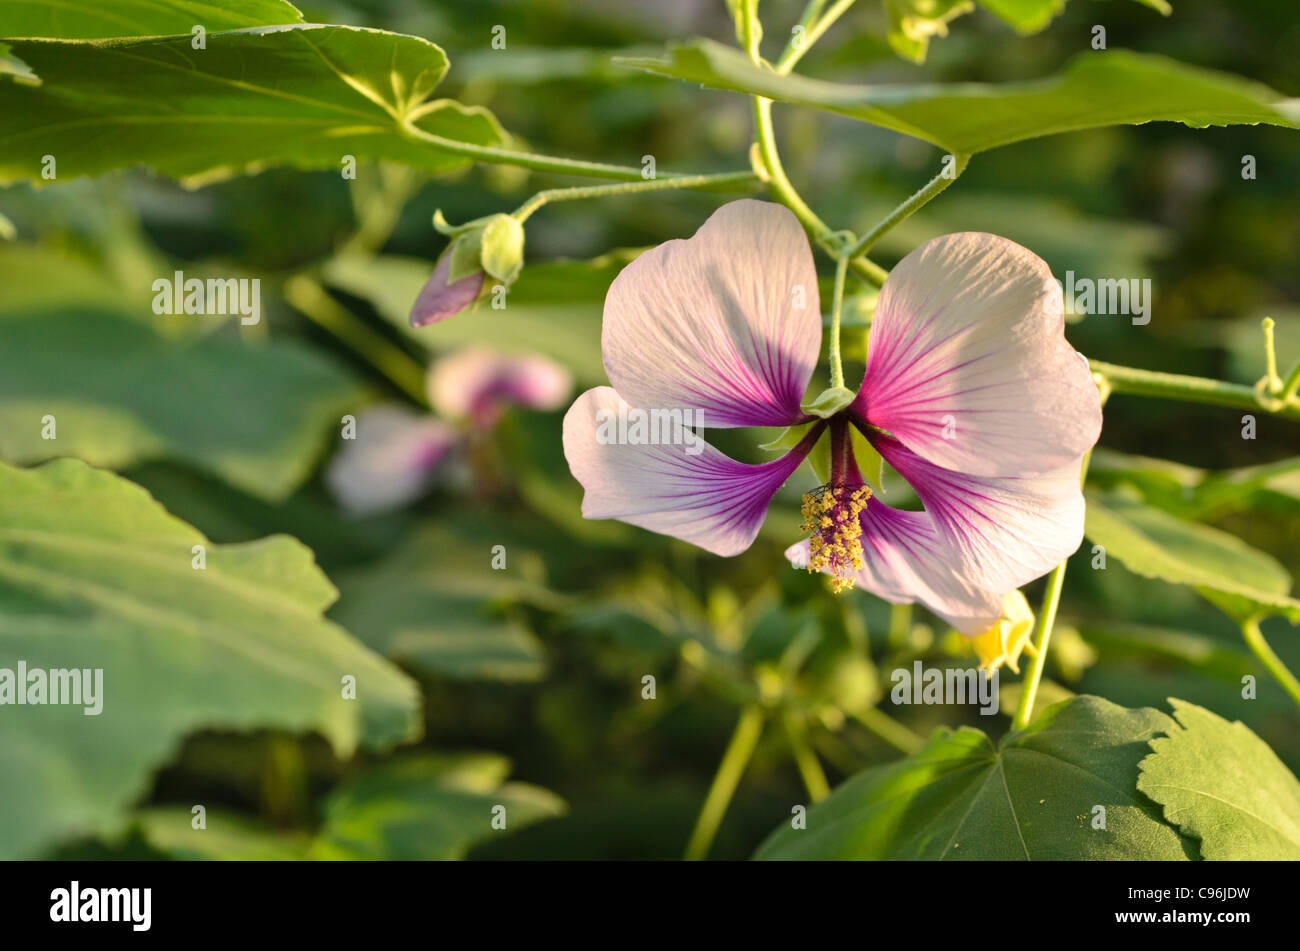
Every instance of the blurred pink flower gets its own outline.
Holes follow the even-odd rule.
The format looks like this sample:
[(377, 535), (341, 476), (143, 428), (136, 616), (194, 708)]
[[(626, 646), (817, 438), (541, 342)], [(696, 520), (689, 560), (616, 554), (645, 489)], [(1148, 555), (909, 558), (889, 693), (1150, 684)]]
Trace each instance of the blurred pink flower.
[[(836, 589), (855, 583), (891, 602), (920, 601), (968, 635), (984, 632), (1002, 615), (1003, 595), (1049, 570), (1078, 547), (1082, 537), (1084, 503), (1079, 483), (1081, 458), (1100, 435), (1100, 400), (1085, 361), (1064, 339), (1062, 295), (1046, 264), (1029, 250), (993, 234), (963, 233), (936, 238), (912, 252), (889, 274), (876, 307), (864, 380), (853, 402), (824, 420), (800, 408), (820, 351), (822, 324), (812, 252), (795, 216), (779, 205), (743, 199), (720, 208), (690, 240), (672, 240), (639, 256), (614, 279), (605, 303), (602, 349), (611, 384), (582, 393), (565, 417), (564, 446), (571, 471), (584, 488), (583, 514), (590, 518), (616, 518), (730, 557), (754, 541), (772, 497), (824, 435), (830, 438), (830, 481), (803, 497), (807, 538), (785, 552), (793, 564), (832, 574)], [(678, 426), (657, 440), (611, 439), (609, 422), (638, 412), (670, 414), (715, 427), (808, 425), (795, 447), (774, 460), (753, 466), (733, 460)], [(905, 511), (883, 504), (859, 471), (850, 435), (855, 428), (917, 492), (925, 511)]]
[(437, 469), (455, 448), (461, 437), (454, 427), (430, 415), (401, 404), (381, 404), (362, 411), (357, 415), (355, 439), (345, 440), (342, 449), (335, 455), (326, 471), (326, 483), (341, 505), (347, 510), (361, 514), (397, 508), (419, 497), (430, 485)]
[(506, 406), (515, 405), (538, 410), (552, 410), (561, 406), (570, 395), (573, 385), (572, 377), (566, 369), (548, 358), (535, 355), (506, 355), (481, 347), (468, 347), (440, 360), (430, 369), (427, 386), (430, 403), (435, 411), (448, 418), (469, 419), (479, 426), (492, 425)]
[(469, 436), (491, 429), (511, 404), (539, 410), (558, 409), (572, 392), (572, 380), (567, 370), (547, 358), (534, 355), (508, 355), (477, 347), (464, 349), (433, 362), (425, 379), (430, 403), (443, 418), (399, 404), (380, 404), (358, 414), (355, 434), (334, 457), (326, 472), (326, 483), (343, 507), (359, 514), (395, 509), (411, 502), (428, 490), (452, 459), (460, 455)]

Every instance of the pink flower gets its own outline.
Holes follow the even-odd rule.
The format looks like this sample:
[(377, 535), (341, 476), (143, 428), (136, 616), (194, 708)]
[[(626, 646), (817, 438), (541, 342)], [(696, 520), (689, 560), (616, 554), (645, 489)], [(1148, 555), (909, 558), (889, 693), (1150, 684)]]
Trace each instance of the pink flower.
[[(920, 601), (968, 635), (986, 631), (1002, 614), (1003, 594), (1045, 573), (1079, 547), (1085, 507), (1079, 484), (1080, 459), (1100, 435), (1101, 405), (1085, 361), (1064, 339), (1062, 296), (1045, 263), (1023, 247), (991, 234), (963, 233), (936, 238), (909, 254), (888, 277), (877, 303), (864, 379), (854, 401), (825, 420), (800, 408), (819, 355), (822, 325), (811, 249), (794, 215), (774, 204), (742, 199), (718, 209), (690, 240), (672, 240), (637, 257), (612, 283), (605, 305), (602, 348), (612, 385), (583, 393), (565, 417), (564, 442), (570, 469), (584, 488), (583, 514), (590, 518), (616, 518), (729, 557), (750, 547), (772, 498), (821, 438), (830, 438), (830, 481), (803, 497), (807, 537), (785, 552), (793, 564), (829, 573), (837, 590), (854, 583), (894, 603)], [(684, 428), (695, 424), (717, 427), (810, 425), (794, 449), (757, 466), (734, 461)], [(852, 447), (855, 428), (917, 492), (925, 511), (905, 511), (885, 505), (861, 476)], [(616, 438), (610, 420), (675, 413), (683, 422), (653, 439)]]
[(433, 363), (425, 380), (431, 405), (443, 418), (409, 408), (401, 404), (382, 404), (360, 412), (355, 424), (355, 438), (347, 440), (326, 471), (326, 483), (344, 508), (359, 514), (390, 510), (410, 503), (427, 491), (452, 460), (460, 455), (469, 434), (489, 430), (511, 404), (544, 411), (560, 407), (572, 391), (572, 380), (567, 370), (544, 357), (533, 355), (508, 355), (477, 347), (460, 350)]
[(401, 404), (381, 404), (360, 412), (355, 422), (355, 437), (344, 442), (343, 448), (332, 460), (326, 472), (326, 484), (344, 509), (360, 514), (389, 510), (410, 503), (429, 488), (439, 467), (445, 463), (458, 444), (460, 436), (454, 427), (430, 415)]
[(507, 406), (516, 405), (539, 410), (556, 410), (568, 399), (573, 387), (572, 375), (563, 367), (545, 357), (530, 354), (516, 355), (501, 354), (483, 347), (468, 347), (438, 361), (430, 370), (427, 386), (431, 405), (436, 412), (448, 418), (470, 420), (482, 428), (494, 424)]

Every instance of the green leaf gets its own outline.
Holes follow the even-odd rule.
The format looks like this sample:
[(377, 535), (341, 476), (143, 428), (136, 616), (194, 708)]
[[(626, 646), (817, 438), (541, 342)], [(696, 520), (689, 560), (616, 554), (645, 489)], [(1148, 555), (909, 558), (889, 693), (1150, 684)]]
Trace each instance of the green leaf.
[(1064, 10), (1066, 0), (978, 0), (981, 6), (1022, 34), (1032, 34), (1044, 29), (1052, 19)]
[(204, 861), (301, 861), (305, 856), (311, 840), (301, 834), (275, 831), (238, 815), (211, 809), (206, 810), (204, 829), (195, 829), (192, 824), (194, 818), (189, 808), (160, 807), (143, 810), (133, 816), (134, 824), (151, 847), (177, 860)]
[(1139, 576), (1193, 586), (1238, 621), (1257, 615), (1281, 615), (1294, 622), (1300, 622), (1300, 602), (1289, 597), (1291, 579), (1285, 568), (1271, 556), (1222, 531), (1201, 524), (1186, 522), (1134, 499), (1115, 494), (1088, 493), (1085, 533), (1087, 537)]
[[(154, 326), (121, 313), (97, 272), (23, 244), (0, 249), (0, 282), (7, 290), (0, 302), (0, 330), (6, 345), (0, 349), (0, 458), (23, 465), (70, 454), (100, 467), (119, 468), (144, 460), (170, 457), (182, 460), (263, 498), (282, 499), (309, 475), (329, 430), (361, 398), (361, 389), (341, 368), (305, 347), (286, 340), (251, 346), (225, 333), (197, 334), (193, 326), (222, 319), (191, 315), (150, 318)], [(76, 284), (66, 299), (49, 293), (61, 283)], [(105, 302), (75, 303), (76, 297), (103, 294)], [(55, 438), (47, 438), (47, 417), (53, 417)]]
[(483, 231), (481, 252), (483, 271), (508, 285), (513, 282), (523, 265), (525, 233), (522, 224), (511, 215), (499, 214), (491, 219)]
[[(492, 754), (461, 754), (436, 756), (414, 756), (390, 762), (369, 771), (333, 795), (327, 805), (323, 829), (310, 857), (326, 859), (450, 860), (462, 858), (474, 843), (564, 814), (564, 802), (544, 789), (519, 783), (501, 783), (511, 768), (508, 759)], [(504, 817), (505, 829), (493, 828), (494, 811)]]
[[(507, 606), (521, 600), (549, 600), (550, 592), (523, 577), (521, 568), (530, 562), (524, 548), (503, 537), (465, 537), (444, 526), (425, 528), (400, 550), (373, 566), (339, 577), (342, 598), (331, 616), (380, 653), (423, 673), (462, 679), (510, 681), (537, 681), (546, 669), (542, 645), (525, 625), (506, 613)], [(505, 569), (493, 569), (493, 545), (502, 544)]]
[(446, 138), (478, 145), (501, 146), (505, 136), (490, 112), (431, 97), (448, 66), (441, 48), (419, 38), (353, 27), (305, 25), (208, 34), (205, 49), (192, 49), (190, 37), (107, 41), (14, 41), (11, 48), (43, 81), (39, 87), (0, 77), (0, 185), (24, 180), (42, 185), (42, 156), (56, 157), (58, 181), (98, 175), (113, 169), (144, 165), (192, 186), (281, 163), (308, 169), (343, 170), (344, 156), (398, 162), (426, 172), (443, 172), (469, 163), (464, 157), (413, 137), (402, 126), (413, 118), (418, 129)]
[(704, 39), (670, 47), (669, 59), (622, 58), (624, 65), (709, 86), (829, 110), (927, 141), (952, 153), (974, 153), (1036, 137), (1111, 125), (1173, 120), (1193, 127), (1264, 123), (1292, 128), (1300, 127), (1300, 102), (1287, 99), (1263, 85), (1227, 74), (1181, 64), (1165, 57), (1116, 50), (1081, 54), (1062, 74), (1045, 79), (1004, 84), (842, 85), (794, 75), (782, 76), (755, 66), (740, 52)]
[(1094, 452), (1089, 471), (1090, 479), (1103, 487), (1113, 487), (1122, 484), (1132, 485), (1146, 501), (1171, 514), (1195, 520), (1201, 520), (1238, 509), (1255, 505), (1270, 498), (1295, 499), (1295, 487), (1300, 484), (1300, 456), (1282, 459), (1265, 465), (1213, 471), (1184, 465), (1165, 460), (1126, 454), (1100, 448)]
[(1300, 860), (1300, 783), (1265, 743), (1240, 721), (1231, 723), (1198, 705), (1170, 698), (1178, 725), (1168, 728), (1168, 735), (1149, 742), (1153, 752), (1141, 761), (1138, 789), (1164, 807), (1165, 818), (1179, 827), (1184, 834), (1199, 839), (1201, 855), (1208, 860)]
[(27, 38), (88, 39), (189, 34), (195, 25), (201, 25), (208, 33), (249, 27), (303, 23), (301, 11), (284, 0), (125, 0), (78, 4), (73, 11), (66, 0), (11, 0), (0, 7), (0, 38)]
[[(1137, 793), (1138, 764), (1150, 739), (1173, 726), (1169, 716), (1152, 709), (1127, 710), (1098, 697), (1080, 697), (1048, 707), (1027, 729), (1010, 733), (997, 746), (979, 729), (937, 730), (922, 750), (898, 762), (858, 773), (806, 813), (806, 829), (794, 829), (788, 821), (768, 838), (754, 857), (762, 859), (942, 859), (991, 860), (1186, 859), (1190, 845), (1159, 816), (1159, 810)], [(1105, 807), (1105, 829), (1093, 828), (1096, 805)]]
[[(66, 838), (112, 830), (186, 734), (200, 729), (317, 731), (344, 757), (361, 745), (379, 749), (419, 735), (419, 696), (413, 681), (321, 615), (337, 594), (303, 545), (284, 535), (238, 545), (213, 545), (194, 528), (170, 515), (138, 486), (75, 460), (61, 459), (31, 471), (0, 465), (0, 669), (102, 669), (102, 712), (92, 716), (76, 705), (4, 706), (5, 738), (0, 754), (0, 858), (26, 857)], [(356, 699), (344, 699), (342, 685), (344, 676), (356, 677)], [(194, 569), (195, 545), (206, 545), (206, 568)]]

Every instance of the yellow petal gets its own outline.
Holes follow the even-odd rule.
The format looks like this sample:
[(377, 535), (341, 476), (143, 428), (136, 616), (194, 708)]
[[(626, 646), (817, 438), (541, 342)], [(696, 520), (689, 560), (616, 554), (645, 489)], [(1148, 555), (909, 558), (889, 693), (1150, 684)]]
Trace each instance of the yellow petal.
[(1019, 590), (1014, 590), (1003, 596), (1002, 616), (989, 630), (971, 639), (975, 651), (980, 660), (980, 666), (991, 673), (1004, 663), (1015, 673), (1019, 673), (1018, 662), (1021, 652), (1027, 649), (1032, 655), (1036, 652), (1029, 641), (1034, 628), (1035, 617), (1026, 600)]

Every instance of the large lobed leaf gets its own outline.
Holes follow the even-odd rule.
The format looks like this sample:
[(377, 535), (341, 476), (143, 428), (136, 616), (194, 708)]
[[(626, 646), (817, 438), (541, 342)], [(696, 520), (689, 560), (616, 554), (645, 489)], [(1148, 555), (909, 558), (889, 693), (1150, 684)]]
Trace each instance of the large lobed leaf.
[(1231, 723), (1197, 705), (1170, 698), (1177, 724), (1149, 745), (1154, 752), (1141, 761), (1138, 789), (1164, 807), (1165, 818), (1190, 836), (1199, 839), (1201, 855), (1207, 860), (1300, 860), (1300, 783), (1263, 741), (1241, 722)]
[[(68, 837), (111, 830), (187, 732), (205, 728), (318, 731), (345, 757), (359, 745), (382, 748), (419, 735), (419, 696), (413, 681), (321, 615), (337, 594), (304, 545), (284, 535), (240, 545), (211, 545), (198, 531), (170, 515), (143, 490), (121, 478), (66, 458), (29, 471), (0, 465), (0, 667), (102, 669), (102, 713), (88, 716), (80, 705), (3, 706), (5, 737), (0, 746), (0, 858), (27, 856)], [(206, 568), (193, 568), (195, 545), (206, 545)], [(356, 699), (347, 699), (341, 686), (348, 675), (356, 679)]]
[(467, 158), (409, 135), (403, 125), (419, 109), (415, 124), (423, 132), (478, 145), (500, 146), (505, 137), (492, 114), (431, 96), (449, 65), (441, 48), (423, 39), (375, 30), (340, 26), (300, 25), (210, 33), (204, 49), (193, 49), (190, 36), (103, 40), (15, 40), (11, 50), (41, 78), (39, 86), (0, 75), (0, 185), (23, 180), (41, 184), (44, 155), (56, 158), (58, 180), (97, 175), (113, 169), (143, 165), (193, 185), (281, 163), (309, 169), (342, 169), (344, 156), (399, 162), (427, 172), (441, 172), (467, 164)]
[(194, 26), (200, 25), (209, 32), (257, 26), (302, 23), (302, 12), (285, 0), (110, 0), (73, 4), (65, 0), (6, 0), (0, 7), (0, 38), (34, 37), (68, 39), (82, 39), (189, 34)]
[(1184, 65), (1168, 58), (1119, 50), (1081, 54), (1060, 75), (1040, 80), (999, 84), (845, 85), (794, 75), (782, 76), (752, 64), (743, 53), (706, 39), (670, 47), (668, 59), (622, 58), (625, 65), (719, 89), (730, 90), (828, 110), (916, 137), (954, 153), (974, 153), (1036, 137), (1111, 125), (1173, 120), (1193, 127), (1264, 123), (1292, 128), (1300, 128), (1300, 102), (1286, 99), (1266, 86), (1220, 72)]
[[(787, 824), (770, 835), (755, 856), (761, 859), (923, 859), (968, 860), (1185, 859), (1194, 853), (1189, 844), (1136, 789), (1138, 765), (1151, 739), (1174, 726), (1169, 717), (1153, 709), (1128, 710), (1097, 697), (1078, 697), (1047, 708), (1027, 729), (1010, 733), (998, 744), (976, 729), (937, 730), (922, 750), (894, 764), (860, 772), (807, 812), (805, 830)], [(1105, 807), (1105, 829), (1094, 828), (1095, 806)]]

